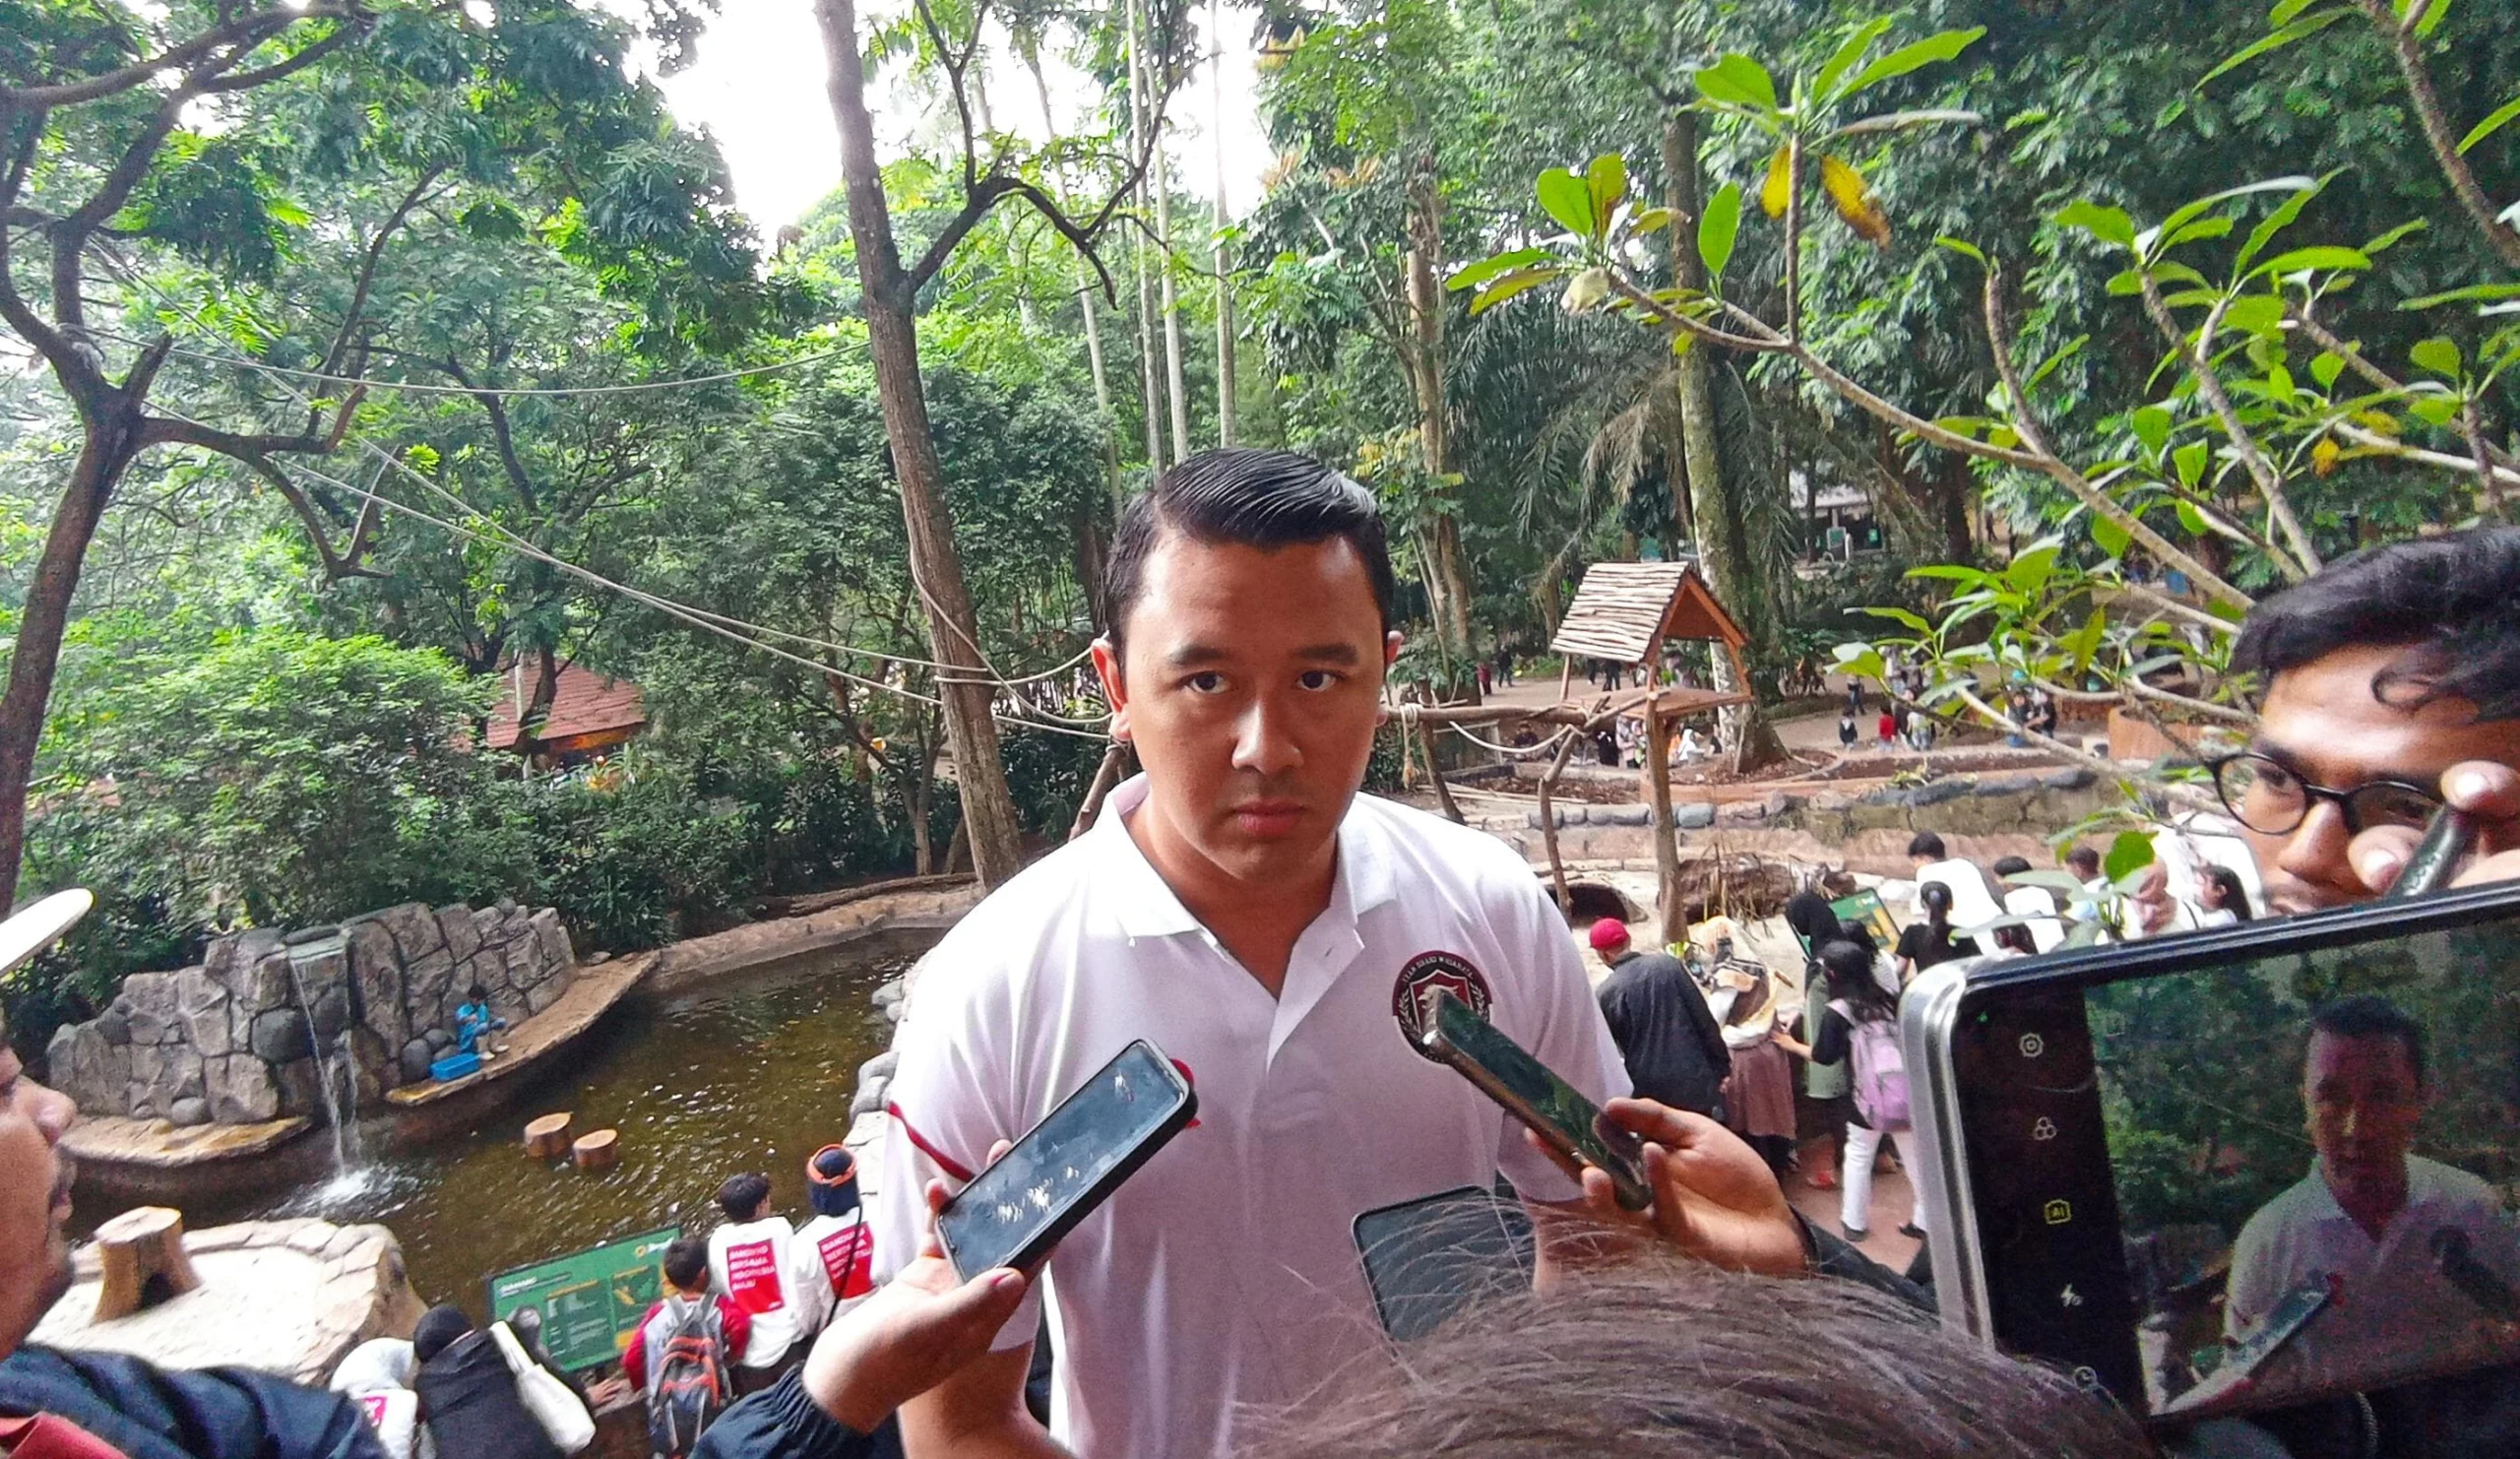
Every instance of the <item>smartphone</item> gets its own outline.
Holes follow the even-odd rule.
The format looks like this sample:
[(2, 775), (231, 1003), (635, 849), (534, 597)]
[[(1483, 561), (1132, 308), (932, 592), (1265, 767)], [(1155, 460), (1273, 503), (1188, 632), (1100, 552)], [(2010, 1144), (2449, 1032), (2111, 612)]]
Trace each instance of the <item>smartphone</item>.
[(1493, 1189), (1465, 1186), (1361, 1213), (1351, 1227), (1378, 1318), (1388, 1337), (1403, 1343), (1427, 1335), (1460, 1310), (1486, 1297), (1529, 1291), (1535, 1264), (1535, 1239), (1530, 1218), (1517, 1198)]
[[(1920, 978), (1903, 998), (1902, 1026), (1940, 1310), (1947, 1325), (2076, 1371), (2158, 1423), (2295, 1408), (2351, 1393), (2381, 1396), (2446, 1380), (2463, 1394), (2452, 1422), (2520, 1426), (2520, 1325), (2497, 1309), (2520, 1284), (2520, 1231), (2509, 1202), (2520, 1185), (2520, 884), (2502, 884), (2000, 963), (1948, 963)], [(2385, 1224), (2378, 1241), (2342, 1213), (2349, 1204)]]
[(1564, 1157), (1601, 1169), (1609, 1176), (1618, 1205), (1633, 1212), (1646, 1209), (1652, 1200), (1643, 1173), (1643, 1141), (1631, 1132), (1605, 1119), (1599, 1108), (1450, 992), (1439, 991), (1434, 995), (1432, 1016), (1420, 1042), (1426, 1052), (1456, 1069)]
[(937, 1239), (957, 1273), (966, 1279), (1000, 1266), (1032, 1272), (1063, 1237), (1195, 1117), (1197, 1101), (1190, 1083), (1155, 1046), (1142, 1039), (1133, 1043), (1078, 1088), (954, 1196), (937, 1218)]

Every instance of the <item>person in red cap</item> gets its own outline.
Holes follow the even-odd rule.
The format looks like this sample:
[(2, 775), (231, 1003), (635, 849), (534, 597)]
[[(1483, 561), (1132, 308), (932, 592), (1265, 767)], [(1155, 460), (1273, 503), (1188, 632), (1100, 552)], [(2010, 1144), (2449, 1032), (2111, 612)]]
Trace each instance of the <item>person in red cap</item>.
[(1597, 990), (1597, 998), (1639, 1097), (1719, 1119), (1723, 1118), (1722, 1087), (1732, 1068), (1732, 1058), (1702, 991), (1681, 961), (1664, 952), (1639, 952), (1632, 947), (1627, 927), (1614, 918), (1597, 920), (1590, 932), (1590, 945), (1612, 972)]

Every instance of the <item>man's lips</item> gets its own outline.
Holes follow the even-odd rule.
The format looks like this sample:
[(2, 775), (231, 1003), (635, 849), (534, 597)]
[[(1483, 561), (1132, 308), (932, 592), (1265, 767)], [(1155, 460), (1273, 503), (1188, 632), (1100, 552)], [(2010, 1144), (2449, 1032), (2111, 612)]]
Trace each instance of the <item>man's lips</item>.
[(51, 1209), (56, 1213), (67, 1213), (72, 1203), (72, 1186), (75, 1179), (76, 1170), (75, 1162), (65, 1156), (58, 1160), (58, 1174), (53, 1187)]
[(1303, 812), (1304, 806), (1299, 802), (1288, 800), (1259, 800), (1233, 806), (1230, 814), (1239, 826), (1248, 833), (1265, 836), (1279, 834), (1291, 829)]

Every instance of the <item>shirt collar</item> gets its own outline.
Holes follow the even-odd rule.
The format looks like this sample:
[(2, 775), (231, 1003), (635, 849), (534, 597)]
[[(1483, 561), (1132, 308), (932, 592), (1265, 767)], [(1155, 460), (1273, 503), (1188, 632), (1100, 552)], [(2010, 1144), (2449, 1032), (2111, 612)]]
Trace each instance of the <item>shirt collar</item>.
[[(1128, 833), (1124, 818), (1144, 804), (1151, 788), (1143, 771), (1111, 790), (1088, 837), (1093, 843), (1101, 873), (1112, 891), (1115, 916), (1124, 933), (1131, 938), (1166, 936), (1203, 929)], [(1326, 914), (1344, 913), (1349, 920), (1397, 897), (1396, 876), (1382, 831), (1371, 811), (1359, 811), (1360, 795), (1353, 800), (1340, 826), (1334, 883)]]
[[(2427, 1204), (2438, 1196), (2440, 1183), (2430, 1163), (2410, 1154), (2406, 1159), (2408, 1178), (2407, 1196), (2403, 1205), (2389, 1218), (2388, 1227), (2395, 1227), (2407, 1214)], [(2318, 1220), (2344, 1222), (2362, 1228), (2342, 1208), (2326, 1179), (2323, 1163), (2314, 1156), (2307, 1183), (2309, 1187), (2310, 1214)]]

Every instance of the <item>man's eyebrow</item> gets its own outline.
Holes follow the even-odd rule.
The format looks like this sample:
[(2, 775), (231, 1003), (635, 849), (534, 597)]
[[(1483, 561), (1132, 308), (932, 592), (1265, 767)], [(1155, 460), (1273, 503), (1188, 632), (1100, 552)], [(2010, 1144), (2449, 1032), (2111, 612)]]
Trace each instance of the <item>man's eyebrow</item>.
[(1295, 657), (1306, 662), (1323, 664), (1339, 666), (1353, 666), (1360, 662), (1360, 657), (1354, 645), (1345, 642), (1332, 642), (1302, 648), (1296, 651)]
[(1167, 651), (1164, 658), (1165, 666), (1175, 669), (1198, 666), (1222, 662), (1230, 657), (1223, 647), (1193, 641), (1179, 645)]

